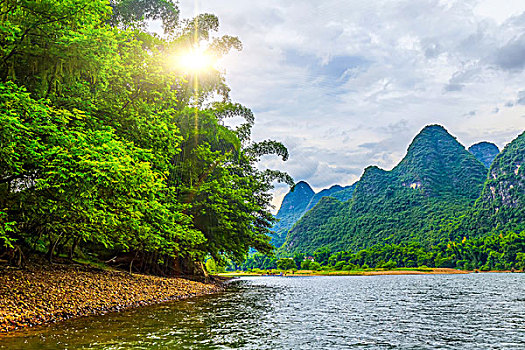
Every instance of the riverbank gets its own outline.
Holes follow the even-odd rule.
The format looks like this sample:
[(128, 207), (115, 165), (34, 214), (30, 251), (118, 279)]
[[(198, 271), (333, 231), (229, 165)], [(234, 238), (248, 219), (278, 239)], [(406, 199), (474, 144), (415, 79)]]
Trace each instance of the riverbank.
[(388, 275), (414, 275), (437, 274), (466, 274), (474, 272), (472, 271), (467, 271), (449, 268), (401, 268), (390, 270), (378, 269), (357, 270), (345, 271), (323, 271), (307, 270), (289, 271), (270, 270), (269, 273), (245, 272), (241, 272), (221, 273), (220, 276), (230, 277), (253, 276), (268, 276), (266, 275), (283, 276), (365, 276)]
[(102, 314), (123, 309), (157, 303), (178, 300), (199, 295), (210, 294), (221, 289), (220, 284), (207, 284), (179, 278), (167, 278), (134, 274), (121, 271), (100, 269), (85, 265), (45, 264), (47, 265), (31, 265), (22, 269), (0, 268), (0, 333), (8, 332), (13, 330), (45, 323), (57, 322), (74, 317)]

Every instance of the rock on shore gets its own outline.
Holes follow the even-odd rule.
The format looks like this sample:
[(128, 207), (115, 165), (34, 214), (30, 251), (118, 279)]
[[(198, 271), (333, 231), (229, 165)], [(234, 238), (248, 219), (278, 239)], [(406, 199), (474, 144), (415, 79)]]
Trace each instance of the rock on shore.
[(117, 311), (126, 308), (180, 299), (198, 295), (212, 293), (220, 289), (217, 285), (200, 283), (180, 278), (168, 278), (131, 274), (125, 272), (101, 270), (85, 266), (73, 265), (56, 265), (30, 266), (23, 269), (6, 269), (0, 270), (0, 332), (5, 332), (20, 328), (44, 323), (61, 321), (69, 318), (104, 313), (110, 311)]

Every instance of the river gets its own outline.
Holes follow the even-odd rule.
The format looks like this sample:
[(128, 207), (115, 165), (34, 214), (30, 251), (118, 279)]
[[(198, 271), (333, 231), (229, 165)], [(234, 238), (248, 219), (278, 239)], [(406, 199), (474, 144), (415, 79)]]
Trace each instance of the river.
[(234, 280), (223, 293), (99, 316), (76, 319), (23, 331), (0, 338), (0, 349), (71, 349), (82, 348), (105, 349), (374, 349), (525, 349), (525, 274), (470, 274), (465, 275), (422, 275), (347, 277), (257, 277)]

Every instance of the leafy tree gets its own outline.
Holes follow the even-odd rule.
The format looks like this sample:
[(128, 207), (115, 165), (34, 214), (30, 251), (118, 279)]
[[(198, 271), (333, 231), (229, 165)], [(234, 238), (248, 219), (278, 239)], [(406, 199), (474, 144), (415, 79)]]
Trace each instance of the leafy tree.
[[(59, 254), (97, 256), (104, 259), (119, 256), (129, 264), (129, 269), (160, 274), (202, 271), (202, 262), (210, 255), (219, 265), (230, 259), (240, 263), (252, 247), (269, 254), (268, 231), (274, 220), (270, 212), (272, 181), (294, 182), (289, 176), (277, 171), (257, 169), (257, 162), (264, 154), (274, 154), (286, 159), (289, 155), (283, 144), (269, 140), (254, 144), (249, 137), (255, 118), (249, 109), (229, 100), (229, 90), (220, 71), (212, 69), (206, 72), (185, 72), (170, 63), (182, 51), (207, 45), (207, 53), (219, 57), (243, 46), (237, 38), (231, 36), (213, 37), (220, 23), (214, 15), (204, 14), (192, 19), (179, 21), (177, 4), (170, 0), (149, 1), (133, 0), (97, 1), (44, 0), (36, 2), (7, 0), (0, 7), (0, 230), (1, 253), (16, 250), (47, 252), (50, 259)], [(148, 19), (162, 19), (167, 36), (163, 39), (146, 31)], [(222, 119), (240, 115), (246, 122), (234, 130), (223, 126)], [(275, 260), (268, 260), (267, 265), (275, 265)]]
[(282, 258), (277, 261), (277, 267), (282, 270), (288, 270), (295, 269), (296, 267), (296, 265), (293, 259), (289, 258)]
[(319, 249), (314, 252), (314, 256), (315, 261), (322, 265), (323, 265), (327, 264), (331, 253), (329, 248), (325, 247)]
[(309, 270), (310, 268), (311, 261), (307, 259), (301, 262), (301, 269), (304, 270)]
[(315, 271), (321, 270), (321, 264), (319, 264), (319, 263), (315, 261), (311, 261), (308, 267), (308, 269), (313, 270), (317, 270)]
[(294, 254), (293, 259), (296, 265), (296, 268), (299, 269), (301, 268), (301, 264), (303, 261), (305, 257), (304, 254), (299, 253), (295, 253), (297, 254)]

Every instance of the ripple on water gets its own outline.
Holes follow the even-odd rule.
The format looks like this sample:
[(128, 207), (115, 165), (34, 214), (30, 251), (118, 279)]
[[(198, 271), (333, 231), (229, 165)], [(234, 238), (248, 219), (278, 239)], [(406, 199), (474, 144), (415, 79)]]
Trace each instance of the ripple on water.
[(523, 349), (525, 342), (525, 300), (524, 296), (525, 274), (472, 274), (468, 275), (436, 275), (349, 277), (274, 277), (244, 278), (232, 283), (229, 289), (219, 294), (96, 317), (87, 317), (25, 331), (0, 339), (0, 348), (15, 349), (59, 349), (64, 348), (121, 349), (130, 348), (149, 349), (349, 349)]

